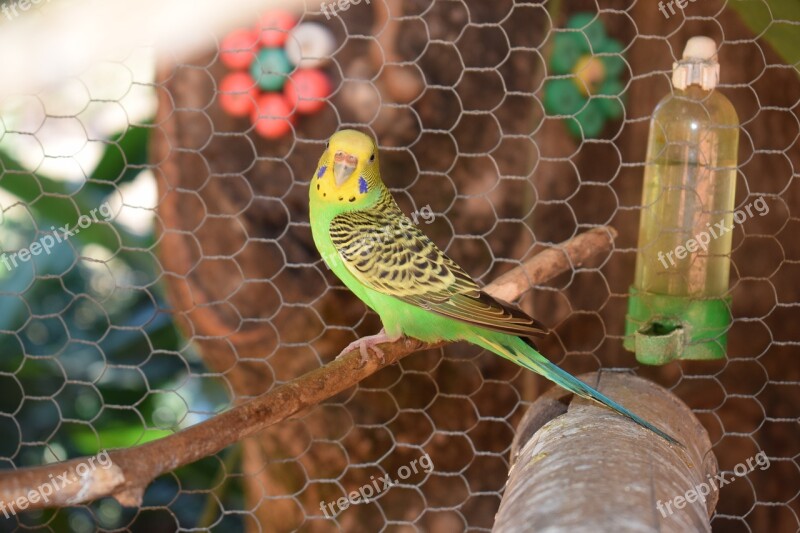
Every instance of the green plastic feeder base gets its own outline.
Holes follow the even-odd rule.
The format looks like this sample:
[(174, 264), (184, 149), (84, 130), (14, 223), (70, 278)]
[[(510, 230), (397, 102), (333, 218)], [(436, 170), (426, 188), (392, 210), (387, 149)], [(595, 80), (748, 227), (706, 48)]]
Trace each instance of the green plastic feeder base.
[(677, 359), (692, 360), (710, 360), (726, 358), (727, 331), (731, 323), (730, 298), (704, 299), (696, 299), (640, 292), (632, 286), (629, 293), (628, 313), (626, 319), (624, 346), (627, 350), (635, 352), (636, 358), (641, 364), (660, 365)]

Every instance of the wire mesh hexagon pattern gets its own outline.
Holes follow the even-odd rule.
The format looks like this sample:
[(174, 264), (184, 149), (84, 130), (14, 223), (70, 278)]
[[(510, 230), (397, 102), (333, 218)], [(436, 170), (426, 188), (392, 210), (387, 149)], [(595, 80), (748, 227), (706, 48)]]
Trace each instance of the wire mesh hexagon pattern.
[[(382, 176), (406, 214), (477, 281), (485, 285), (538, 252), (593, 228), (612, 226), (619, 232), (611, 252), (536, 286), (515, 302), (553, 330), (538, 345), (543, 354), (573, 374), (601, 369), (628, 370), (664, 385), (689, 405), (708, 431), (723, 472), (764, 450), (771, 465), (723, 488), (711, 525), (718, 531), (794, 531), (800, 528), (800, 372), (796, 363), (800, 252), (793, 229), (800, 229), (798, 78), (796, 50), (783, 48), (778, 30), (800, 26), (773, 1), (753, 0), (749, 9), (719, 0), (654, 3), (634, 0), (528, 2), (463, 0), (367, 0), (314, 3), (290, 11), (293, 24), (318, 23), (309, 47), (329, 38), (331, 46), (314, 66), (330, 86), (310, 98), (319, 102), (296, 116), (262, 97), (289, 79), (294, 67), (245, 46), (245, 51), (280, 73), (242, 101), (226, 103), (224, 80), (233, 72), (222, 35), (207, 35), (190, 59), (156, 63), (151, 49), (137, 49), (118, 61), (99, 64), (49, 90), (3, 98), (0, 195), (3, 263), (0, 275), (0, 458), (6, 471), (153, 442), (273, 389), (333, 360), (347, 343), (380, 330), (380, 321), (334, 277), (313, 247), (308, 219), (308, 185), (328, 137), (342, 127), (370, 132), (380, 144)], [(279, 531), (490, 530), (502, 497), (516, 422), (549, 382), (468, 344), (455, 344), (411, 355), (323, 402), (203, 459), (157, 477), (146, 489), (139, 506), (125, 507), (108, 497), (86, 504), (0, 516), (2, 529), (65, 531), (172, 530)], [(648, 123), (655, 104), (671, 90), (671, 67), (692, 35), (710, 35), (720, 44), (721, 89), (733, 102), (741, 122), (736, 206), (763, 198), (769, 213), (748, 219), (734, 230), (730, 289), (732, 318), (726, 360), (640, 367), (622, 345), (629, 286), (633, 278)], [(571, 99), (547, 88), (577, 81), (595, 87)], [(240, 27), (255, 28), (264, 10), (244, 14)], [(588, 24), (570, 27), (571, 16), (589, 13)], [(259, 113), (276, 117), (286, 125), (259, 123)], [(569, 62), (570, 46), (585, 47)]]

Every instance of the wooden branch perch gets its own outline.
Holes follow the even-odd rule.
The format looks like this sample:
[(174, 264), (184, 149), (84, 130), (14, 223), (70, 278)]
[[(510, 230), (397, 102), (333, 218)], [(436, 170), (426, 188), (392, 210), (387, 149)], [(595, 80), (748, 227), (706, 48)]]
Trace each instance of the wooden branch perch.
[[(299, 377), (259, 397), (237, 406), (208, 420), (164, 438), (134, 447), (108, 452), (111, 464), (106, 468), (99, 466), (94, 458), (80, 458), (44, 466), (0, 473), (0, 510), (18, 501), (26, 502), (25, 508), (15, 503), (15, 510), (28, 510), (77, 504), (112, 495), (123, 505), (136, 506), (140, 504), (145, 489), (157, 476), (215, 453), (237, 442), (355, 385), (381, 369), (416, 351), (442, 345), (430, 345), (411, 338), (403, 338), (393, 342), (381, 344), (385, 358), (382, 364), (373, 357), (364, 365), (358, 350), (353, 350), (324, 366)], [(489, 294), (507, 300), (514, 300), (534, 285), (544, 283), (559, 274), (611, 250), (617, 233), (611, 226), (593, 229), (553, 248), (545, 250), (499, 278), (485, 288)], [(58, 486), (44, 501), (39, 488), (49, 484), (61, 476)], [(86, 467), (94, 459), (95, 469)]]
[[(666, 441), (595, 402), (574, 396), (559, 387), (550, 389), (536, 400), (520, 422), (512, 448), (509, 476), (492, 531), (496, 533), (523, 531), (624, 531), (657, 532), (711, 531), (709, 520), (720, 494), (708, 482), (718, 474), (718, 467), (707, 431), (686, 404), (670, 391), (645, 379), (628, 374), (609, 372), (594, 372), (577, 377), (670, 433), (686, 444), (686, 449), (668, 445)], [(673, 499), (696, 487), (700, 492), (673, 508)]]

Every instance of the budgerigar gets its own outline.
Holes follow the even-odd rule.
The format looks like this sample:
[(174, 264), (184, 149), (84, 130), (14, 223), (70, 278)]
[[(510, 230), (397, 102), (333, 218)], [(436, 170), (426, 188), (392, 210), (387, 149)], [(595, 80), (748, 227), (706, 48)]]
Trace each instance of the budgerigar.
[(453, 261), (448, 257), (402, 213), (381, 178), (377, 145), (370, 136), (354, 130), (342, 130), (333, 135), (320, 159), (310, 185), (310, 220), (314, 241), (325, 262), (349, 289), (380, 316), (384, 327), (380, 334), (358, 340), (354, 344), (365, 358), (369, 349), (382, 356), (376, 344), (398, 339), (403, 335), (432, 343), (443, 341), (468, 341), (545, 377), (573, 393), (596, 401), (627, 417), (673, 444), (679, 444), (675, 439), (560, 368), (541, 355), (525, 339), (547, 332), (540, 323), (519, 310), (488, 295)]

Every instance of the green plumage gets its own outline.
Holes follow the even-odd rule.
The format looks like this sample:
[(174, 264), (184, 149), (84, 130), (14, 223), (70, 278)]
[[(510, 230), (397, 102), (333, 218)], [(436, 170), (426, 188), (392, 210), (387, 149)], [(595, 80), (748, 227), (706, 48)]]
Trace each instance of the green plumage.
[(523, 337), (539, 336), (547, 332), (540, 323), (519, 310), (488, 295), (454, 262), (448, 257), (402, 213), (379, 177), (377, 148), (370, 137), (352, 130), (343, 130), (334, 135), (322, 156), (311, 184), (310, 197), (310, 213), (312, 233), (318, 249), (328, 265), (349, 289), (380, 316), (387, 336), (394, 339), (404, 335), (428, 342), (464, 340), (480, 346), (540, 374), (575, 394), (598, 401), (655, 433), (674, 444), (676, 440), (553, 364), (524, 341)]

